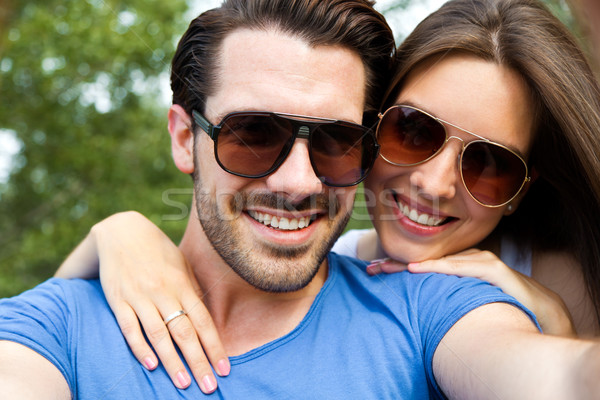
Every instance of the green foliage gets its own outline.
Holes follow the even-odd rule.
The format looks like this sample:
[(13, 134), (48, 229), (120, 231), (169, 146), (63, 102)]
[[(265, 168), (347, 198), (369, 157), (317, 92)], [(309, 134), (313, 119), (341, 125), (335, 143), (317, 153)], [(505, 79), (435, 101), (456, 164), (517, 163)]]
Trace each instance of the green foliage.
[(570, 9), (569, 6), (565, 0), (543, 0), (543, 1), (553, 13), (558, 18), (572, 31), (577, 33), (579, 29)]
[[(584, 33), (582, 28), (579, 24), (580, 21), (574, 16), (574, 13), (569, 4), (578, 4), (574, 1), (569, 2), (566, 0), (543, 0), (543, 1), (553, 13), (558, 18), (567, 26), (579, 41), (579, 45), (583, 48), (585, 53), (587, 53), (590, 58), (593, 53), (591, 47), (591, 43), (588, 37)], [(595, 65), (593, 61), (591, 65)]]
[(375, 201), (372, 195), (373, 194), (369, 195), (361, 183), (357, 189), (353, 212), (350, 220), (347, 225), (346, 230), (355, 229), (359, 229), (372, 228), (373, 226), (367, 210), (367, 206), (370, 205)]
[(23, 146), (8, 184), (0, 185), (0, 297), (15, 294), (51, 276), (67, 254), (85, 235), (94, 223), (114, 212), (129, 209), (139, 210), (161, 226), (176, 240), (181, 233), (185, 220), (166, 222), (164, 216), (174, 212), (163, 199), (173, 188), (189, 188), (191, 180), (172, 167), (169, 138), (166, 129), (166, 106), (157, 100), (160, 96), (159, 76), (166, 73), (176, 40), (185, 29), (183, 14), (186, 10), (185, 0), (131, 0), (127, 2), (112, 0), (38, 0), (14, 3), (8, 11), (8, 23), (0, 28), (0, 91), (3, 105), (0, 109), (0, 128), (14, 131)]

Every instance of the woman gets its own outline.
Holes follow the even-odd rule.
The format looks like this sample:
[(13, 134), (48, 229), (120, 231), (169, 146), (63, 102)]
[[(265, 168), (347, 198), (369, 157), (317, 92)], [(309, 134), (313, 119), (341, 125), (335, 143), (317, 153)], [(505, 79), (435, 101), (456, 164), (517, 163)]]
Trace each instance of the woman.
[[(333, 249), (367, 260), (393, 258), (401, 263), (375, 262), (367, 269), (371, 273), (408, 269), (412, 272), (437, 272), (478, 277), (502, 288), (534, 311), (546, 333), (597, 335), (600, 304), (600, 166), (596, 155), (600, 150), (600, 92), (583, 55), (565, 27), (535, 0), (455, 0), (447, 3), (421, 23), (397, 50), (397, 66), (377, 129), (382, 153), (365, 185), (375, 231), (349, 232)], [(149, 370), (159, 363), (142, 335), (135, 315), (140, 319), (149, 339), (171, 376), (184, 369), (166, 332), (171, 334), (192, 368), (205, 369), (207, 364), (189, 362), (203, 354), (191, 326), (199, 333), (202, 345), (216, 372), (225, 376), (229, 371), (226, 355), (195, 289), (192, 274), (174, 244), (148, 221), (134, 212), (112, 216), (94, 227), (90, 235), (63, 264), (57, 275), (64, 277), (97, 275), (98, 260), (104, 290), (134, 354)], [(188, 312), (166, 327), (163, 319), (179, 308)], [(141, 274), (153, 279), (138, 279)]]

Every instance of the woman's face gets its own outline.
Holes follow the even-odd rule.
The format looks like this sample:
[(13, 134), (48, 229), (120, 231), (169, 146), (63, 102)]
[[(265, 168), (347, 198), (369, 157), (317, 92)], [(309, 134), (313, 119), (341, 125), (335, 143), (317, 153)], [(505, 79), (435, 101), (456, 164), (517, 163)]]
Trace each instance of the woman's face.
[[(510, 212), (508, 204), (497, 208), (483, 207), (472, 198), (462, 182), (459, 167), (459, 159), (463, 146), (462, 140), (450, 139), (435, 157), (419, 165), (408, 167), (393, 166), (379, 157), (365, 184), (367, 200), (371, 205), (369, 211), (385, 252), (390, 256), (403, 262), (413, 262), (442, 257), (475, 246), (495, 228), (502, 216)], [(525, 82), (514, 70), (471, 56), (463, 55), (451, 55), (421, 63), (408, 75), (396, 104), (411, 105), (461, 128), (508, 147), (526, 158), (529, 153), (533, 134), (533, 105)], [(445, 123), (447, 135), (462, 139), (465, 144), (477, 138)], [(513, 212), (526, 190), (522, 191), (510, 204)]]

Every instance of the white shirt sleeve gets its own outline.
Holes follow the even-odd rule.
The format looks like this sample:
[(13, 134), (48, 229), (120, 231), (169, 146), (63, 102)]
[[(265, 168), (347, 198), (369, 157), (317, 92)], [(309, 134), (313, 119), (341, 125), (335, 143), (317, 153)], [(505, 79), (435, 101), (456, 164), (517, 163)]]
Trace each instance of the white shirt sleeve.
[(527, 247), (526, 249), (520, 249), (512, 238), (506, 235), (502, 235), (501, 242), (500, 259), (509, 267), (530, 277), (532, 272), (532, 254), (531, 247)]
[(355, 230), (350, 230), (343, 234), (335, 243), (331, 251), (341, 255), (357, 258), (357, 246), (359, 241), (361, 237), (372, 229), (353, 229)]

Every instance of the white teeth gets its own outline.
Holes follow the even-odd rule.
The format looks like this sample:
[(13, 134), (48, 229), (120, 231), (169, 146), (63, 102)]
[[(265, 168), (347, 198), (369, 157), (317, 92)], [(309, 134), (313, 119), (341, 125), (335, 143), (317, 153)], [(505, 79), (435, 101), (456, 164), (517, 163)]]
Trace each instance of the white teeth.
[(289, 229), (292, 230), (298, 229), (299, 221), (296, 219), (291, 219), (289, 223)]
[(401, 212), (412, 221), (418, 223), (422, 225), (433, 226), (438, 226), (447, 219), (445, 218), (441, 218), (430, 215), (425, 213), (419, 214), (417, 210), (409, 208), (410, 207), (406, 205), (399, 202), (398, 201), (398, 205)]
[(418, 218), (419, 216), (416, 210), (412, 209), (409, 213), (408, 215), (409, 219), (414, 220), (412, 221), (418, 222)]
[(311, 221), (311, 217), (310, 216), (299, 218), (295, 218), (277, 217), (270, 214), (253, 211), (248, 211), (248, 213), (252, 218), (266, 226), (270, 226), (282, 230), (295, 230), (304, 228), (310, 225)]
[(282, 217), (281, 217), (279, 221), (279, 228), (283, 230), (289, 230), (290, 228), (290, 226), (288, 218)]
[(417, 222), (421, 224), (425, 224), (427, 223), (429, 218), (428, 217), (426, 214), (422, 214), (418, 217)]

